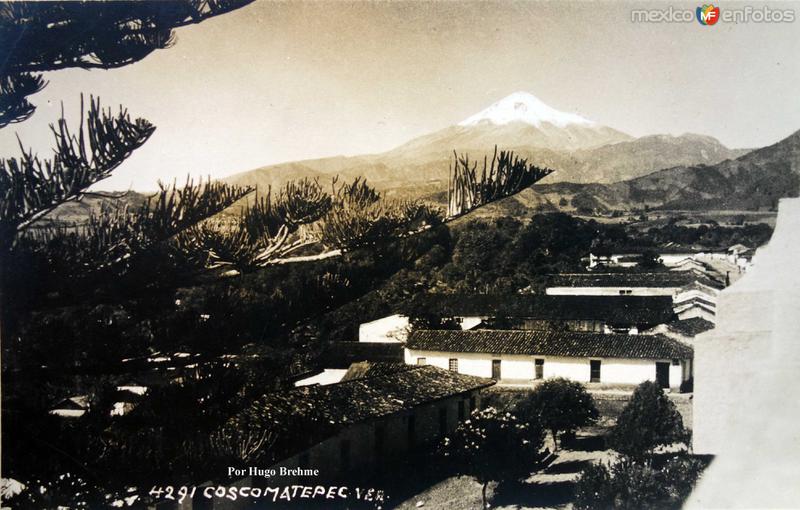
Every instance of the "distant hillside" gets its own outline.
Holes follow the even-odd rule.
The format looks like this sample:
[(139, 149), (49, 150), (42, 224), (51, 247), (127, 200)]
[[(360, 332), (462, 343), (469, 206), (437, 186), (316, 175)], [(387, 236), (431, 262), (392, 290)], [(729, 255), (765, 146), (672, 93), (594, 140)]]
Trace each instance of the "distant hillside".
[(350, 157), (341, 156), (272, 165), (237, 174), (223, 180), (230, 183), (256, 185), (263, 190), (270, 186), (279, 186), (289, 180), (307, 177), (319, 178), (323, 183), (336, 174), (347, 180), (363, 176), (379, 189), (415, 195), (425, 195), (435, 188), (445, 189), (448, 178), (448, 169), (454, 151), (479, 159), (491, 154), (495, 146), (515, 153), (538, 165), (556, 169), (543, 182), (609, 183), (639, 177), (660, 169), (684, 165), (713, 164), (740, 156), (747, 151), (729, 149), (712, 137), (692, 134), (646, 136), (638, 139), (609, 127), (601, 125), (576, 115), (555, 110), (530, 94), (514, 93), (460, 123), (417, 138), (385, 153)]
[[(99, 213), (103, 207), (127, 207), (133, 210), (141, 206), (147, 200), (148, 194), (145, 194), (133, 191), (129, 191), (118, 198), (110, 198), (93, 195), (86, 196), (80, 201), (70, 201), (61, 205), (42, 219), (38, 224), (46, 224), (47, 222), (65, 224), (79, 224), (84, 222), (93, 214)], [(100, 192), (105, 194), (112, 195), (112, 192)]]
[(680, 166), (654, 172), (642, 177), (610, 184), (579, 184), (565, 183), (536, 185), (535, 191), (541, 198), (550, 202), (558, 203), (562, 198), (571, 201), (578, 197), (591, 196), (605, 208), (623, 210), (644, 207), (670, 209), (730, 209), (753, 210), (776, 208), (778, 198), (796, 196), (800, 191), (800, 130), (780, 142), (748, 153), (734, 160), (727, 160), (715, 165)]

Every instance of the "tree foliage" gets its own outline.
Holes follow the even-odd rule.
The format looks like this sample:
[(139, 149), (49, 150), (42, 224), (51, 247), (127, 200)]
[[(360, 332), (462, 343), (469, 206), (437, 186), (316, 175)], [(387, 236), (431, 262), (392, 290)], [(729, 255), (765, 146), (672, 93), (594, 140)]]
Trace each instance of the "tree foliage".
[(687, 432), (683, 425), (682, 418), (675, 405), (655, 382), (645, 381), (636, 388), (630, 401), (622, 411), (609, 437), (609, 445), (617, 451), (634, 458), (640, 459), (650, 454), (656, 447), (669, 445), (687, 440)]
[[(499, 156), (495, 155), (491, 168), (477, 177), (470, 166), (453, 166), (449, 189), (460, 196), (469, 198), (450, 208), (449, 216), (445, 217), (437, 206), (418, 200), (388, 200), (361, 178), (340, 185), (335, 177), (330, 192), (326, 192), (317, 180), (304, 179), (287, 183), (273, 199), (271, 190), (253, 205), (245, 207), (238, 221), (213, 220), (189, 231), (179, 239), (181, 250), (197, 253), (207, 268), (229, 268), (236, 272), (247, 272), (262, 267), (296, 261), (318, 260), (365, 248), (374, 249), (393, 240), (408, 238), (455, 219), (487, 204), (519, 192), (552, 172), (529, 164), (510, 152), (501, 151)], [(309, 254), (295, 257), (288, 256), (301, 250)]]
[(99, 98), (90, 98), (88, 113), (84, 116), (83, 105), (81, 109), (81, 121), (74, 132), (70, 129), (63, 115), (56, 126), (50, 125), (55, 138), (54, 158), (43, 160), (21, 147), (22, 156), (0, 159), (0, 232), (3, 236), (1, 242), (8, 246), (14, 233), (27, 228), (35, 221), (66, 201), (78, 200), (88, 187), (106, 178), (137, 149), (143, 145), (156, 129), (153, 125), (141, 118), (132, 120), (127, 112), (121, 108), (118, 114), (101, 108)]
[(27, 119), (36, 109), (26, 98), (41, 90), (46, 84), (39, 73), (70, 68), (93, 69), (109, 69), (121, 67), (139, 61), (157, 49), (168, 48), (175, 42), (174, 29), (199, 22), (244, 6), (253, 0), (167, 0), (158, 2), (136, 2), (128, 1), (101, 3), (67, 2), (8, 2), (0, 5), (0, 62), (4, 62), (0, 74), (0, 127)]
[(637, 510), (645, 508), (657, 510), (679, 509), (692, 490), (697, 480), (707, 464), (705, 461), (687, 456), (676, 456), (666, 461), (661, 468), (655, 467), (652, 461), (642, 462), (624, 458), (609, 464), (593, 464), (584, 469), (576, 485), (574, 507), (578, 510), (598, 510), (602, 509), (625, 510)]
[(439, 449), (440, 454), (449, 461), (459, 474), (474, 477), (482, 486), (482, 495), (483, 507), (487, 508), (486, 491), (489, 482), (499, 480), (514, 480), (526, 475), (535, 469), (541, 457), (539, 452), (543, 441), (543, 431), (536, 422), (521, 423), (513, 414), (498, 412), (493, 406), (485, 409), (474, 411), (449, 437), (445, 438)]
[(470, 161), (468, 154), (460, 156), (454, 151), (454, 159), (451, 164), (451, 178), (448, 190), (448, 217), (452, 218), (460, 216), (476, 208), (509, 196), (532, 185), (550, 174), (552, 170), (528, 164), (526, 159), (520, 158), (511, 151), (498, 151), (496, 146), (490, 163), (485, 155), (480, 175), (477, 171), (478, 161)]
[(558, 439), (560, 434), (575, 432), (578, 428), (592, 423), (598, 418), (599, 414), (592, 397), (581, 383), (561, 378), (546, 379), (534, 389), (529, 400), (520, 404), (519, 409), (520, 415), (534, 420), (551, 432), (555, 447), (558, 448)]

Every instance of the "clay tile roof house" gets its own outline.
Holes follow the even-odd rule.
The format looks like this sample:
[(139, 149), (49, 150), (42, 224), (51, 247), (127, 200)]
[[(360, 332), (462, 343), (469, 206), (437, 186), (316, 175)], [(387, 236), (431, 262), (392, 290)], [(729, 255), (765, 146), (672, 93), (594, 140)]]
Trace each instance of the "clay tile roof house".
[(693, 272), (670, 271), (645, 273), (568, 273), (551, 275), (548, 280), (546, 293), (550, 295), (629, 295), (648, 296), (661, 295), (672, 296), (682, 287), (697, 282), (718, 289), (724, 288), (724, 283), (705, 275), (698, 275)]
[(665, 388), (676, 387), (691, 377), (693, 350), (689, 346), (660, 334), (646, 335), (607, 334), (538, 330), (475, 330), (471, 331), (443, 330), (419, 330), (411, 333), (405, 349), (406, 363), (432, 365), (460, 373), (513, 382), (526, 382), (553, 377), (563, 377), (583, 382), (634, 385), (647, 380), (657, 381)]
[(673, 321), (665, 324), (659, 325), (647, 331), (647, 333), (657, 334), (660, 333), (689, 345), (693, 345), (695, 336), (715, 328), (715, 324), (701, 317), (692, 317), (692, 318)]
[(348, 370), (348, 379), (336, 384), (307, 386), (266, 394), (232, 419), (228, 424), (239, 430), (267, 430), (271, 436), (264, 444), (272, 444), (257, 460), (263, 465), (307, 468), (313, 466), (320, 468), (320, 477), (330, 479), (358, 471), (379, 468), (392, 458), (403, 459), (404, 453), (428, 445), (446, 435), (480, 405), (480, 391), (494, 384), (494, 380), (456, 373), (430, 366), (409, 366), (402, 363), (359, 363)]

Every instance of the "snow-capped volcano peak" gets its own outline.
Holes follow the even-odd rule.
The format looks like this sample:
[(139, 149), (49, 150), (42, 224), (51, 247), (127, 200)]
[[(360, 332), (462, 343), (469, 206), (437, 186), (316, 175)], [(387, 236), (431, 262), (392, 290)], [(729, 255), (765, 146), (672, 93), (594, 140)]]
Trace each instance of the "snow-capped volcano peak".
[(523, 122), (538, 127), (544, 123), (548, 123), (560, 127), (565, 127), (571, 125), (579, 125), (587, 127), (595, 126), (596, 124), (578, 115), (559, 111), (549, 106), (533, 95), (526, 92), (516, 92), (493, 104), (484, 110), (462, 121), (458, 126), (473, 126), (483, 122), (499, 125), (503, 125), (515, 122)]

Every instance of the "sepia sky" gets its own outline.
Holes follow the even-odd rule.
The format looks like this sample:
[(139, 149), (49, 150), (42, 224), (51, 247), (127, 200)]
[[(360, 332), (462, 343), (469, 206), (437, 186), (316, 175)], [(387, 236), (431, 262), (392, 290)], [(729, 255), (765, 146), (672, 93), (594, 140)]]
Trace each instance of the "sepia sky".
[[(343, 154), (352, 155), (385, 151), (410, 139), (455, 124), (514, 91), (529, 91), (551, 106), (635, 135), (695, 132), (714, 136), (730, 147), (755, 147), (774, 143), (800, 128), (800, 23), (774, 24), (631, 23), (631, 8), (696, 8), (698, 3), (649, 3), (643, 4), (502, 2), (278, 3), (258, 1), (253, 5), (178, 31), (176, 45), (156, 52), (140, 62), (117, 70), (65, 70), (46, 74), (50, 84), (31, 100), (40, 108), (30, 120), (0, 130), (0, 155), (18, 156), (16, 135), (42, 155), (50, 155), (51, 137), (47, 125), (57, 119), (62, 101), (69, 120), (78, 118), (80, 92), (99, 95), (106, 106), (124, 105), (135, 116), (145, 117), (158, 127), (152, 139), (96, 189), (153, 189), (157, 180), (185, 179), (186, 175), (219, 177), (273, 163)], [(800, 4), (770, 3), (771, 8), (794, 9), (800, 19)], [(723, 3), (722, 9), (764, 4)]]

